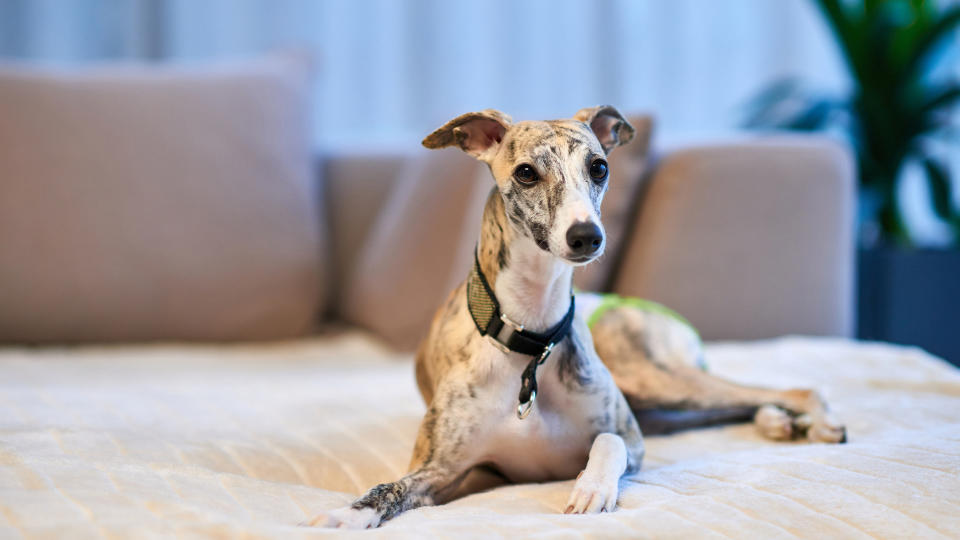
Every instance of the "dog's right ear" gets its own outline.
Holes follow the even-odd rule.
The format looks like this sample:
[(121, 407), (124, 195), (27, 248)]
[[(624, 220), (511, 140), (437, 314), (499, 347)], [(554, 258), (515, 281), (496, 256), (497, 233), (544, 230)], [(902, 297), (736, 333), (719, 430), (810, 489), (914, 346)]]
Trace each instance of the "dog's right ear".
[(586, 123), (594, 133), (603, 148), (605, 153), (609, 155), (614, 148), (628, 143), (634, 137), (635, 129), (616, 108), (608, 105), (585, 108), (577, 112), (573, 119)]
[(465, 152), (483, 161), (488, 162), (492, 159), (504, 137), (506, 131), (512, 123), (512, 119), (506, 114), (490, 108), (482, 111), (467, 113), (453, 119), (426, 137), (422, 142), (423, 146), (430, 149), (442, 148), (456, 144)]

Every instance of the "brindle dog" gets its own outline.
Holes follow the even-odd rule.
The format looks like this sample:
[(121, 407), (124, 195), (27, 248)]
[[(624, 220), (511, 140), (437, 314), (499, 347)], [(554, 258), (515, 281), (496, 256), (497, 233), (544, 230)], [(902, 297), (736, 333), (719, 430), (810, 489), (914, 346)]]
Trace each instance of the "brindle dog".
[[(539, 396), (529, 417), (520, 419), (516, 411), (521, 373), (532, 357), (504, 350), (479, 332), (469, 311), (466, 282), (453, 291), (437, 314), (416, 356), (417, 383), (427, 405), (407, 475), (395, 482), (378, 485), (347, 507), (320, 513), (309, 524), (333, 527), (372, 528), (408, 509), (448, 501), (471, 470), (493, 471), (508, 482), (534, 482), (578, 478), (563, 512), (590, 513), (615, 510), (620, 476), (638, 471), (645, 452), (640, 426), (660, 432), (702, 424), (753, 418), (761, 434), (774, 440), (804, 437), (812, 441), (844, 442), (846, 430), (828, 416), (825, 404), (813, 390), (771, 390), (742, 386), (708, 374), (697, 366), (703, 351), (695, 331), (663, 313), (624, 306), (606, 310), (589, 330), (583, 318), (597, 297), (578, 293), (572, 328), (552, 352), (538, 374)], [(512, 122), (506, 114), (493, 110), (469, 113), (451, 120), (422, 141), (428, 149), (456, 146), (487, 164), (496, 182), (484, 210), (476, 259), (506, 317), (540, 333), (560, 322), (570, 306), (573, 267), (589, 263), (604, 251), (605, 237), (599, 217), (601, 202), (610, 180), (605, 155), (633, 138), (634, 129), (614, 107), (583, 108), (570, 120)], [(701, 417), (663, 418), (653, 412), (664, 409), (705, 411)]]

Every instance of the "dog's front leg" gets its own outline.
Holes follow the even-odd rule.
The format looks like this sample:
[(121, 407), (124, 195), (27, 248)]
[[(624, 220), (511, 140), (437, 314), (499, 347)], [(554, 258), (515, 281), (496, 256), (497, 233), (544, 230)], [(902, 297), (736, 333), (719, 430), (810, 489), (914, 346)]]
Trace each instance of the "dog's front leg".
[(627, 468), (627, 451), (623, 439), (618, 435), (611, 433), (602, 433), (597, 436), (592, 445), (586, 467), (579, 475), (569, 499), (564, 513), (595, 513), (603, 511), (612, 511), (616, 505), (619, 489), (619, 480)]
[(447, 484), (455, 477), (450, 471), (435, 467), (425, 467), (408, 474), (395, 482), (377, 485), (349, 506), (322, 513), (311, 520), (308, 525), (356, 529), (375, 528), (382, 522), (403, 511), (425, 505), (435, 504), (434, 496), (437, 486)]
[(455, 395), (437, 395), (421, 424), (409, 473), (397, 481), (375, 486), (349, 506), (321, 513), (307, 522), (308, 525), (357, 529), (372, 528), (404, 511), (422, 506), (442, 503), (456, 488), (474, 463), (471, 459), (470, 446), (474, 442), (469, 439), (479, 420), (466, 412), (466, 408), (457, 406)]
[[(584, 353), (593, 360), (588, 365), (600, 366), (593, 378), (602, 401), (609, 407), (604, 417), (609, 419), (607, 425), (598, 427), (602, 432), (595, 437), (588, 455), (586, 466), (578, 477), (565, 509), (564, 513), (593, 513), (615, 510), (619, 492), (619, 480), (625, 474), (632, 474), (639, 471), (645, 452), (644, 440), (639, 425), (624, 396), (617, 387), (613, 379), (590, 347), (584, 349)], [(585, 326), (580, 328), (582, 339), (590, 343), (589, 334), (584, 331)]]
[(611, 393), (615, 395), (613, 402), (614, 432), (602, 432), (594, 439), (585, 469), (579, 475), (567, 504), (565, 513), (593, 513), (615, 510), (619, 493), (619, 480), (625, 474), (631, 474), (639, 471), (645, 452), (643, 437), (638, 425), (623, 396), (610, 381)]

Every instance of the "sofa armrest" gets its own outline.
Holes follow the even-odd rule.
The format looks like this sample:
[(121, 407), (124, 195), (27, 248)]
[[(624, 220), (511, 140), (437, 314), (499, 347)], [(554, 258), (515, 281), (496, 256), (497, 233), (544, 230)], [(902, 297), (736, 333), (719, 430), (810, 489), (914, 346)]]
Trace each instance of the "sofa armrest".
[(652, 299), (676, 309), (696, 325), (704, 339), (758, 339), (787, 334), (850, 336), (854, 327), (853, 290), (855, 188), (852, 159), (845, 147), (822, 137), (778, 136), (682, 148), (665, 154), (643, 196), (613, 289), (617, 293)]

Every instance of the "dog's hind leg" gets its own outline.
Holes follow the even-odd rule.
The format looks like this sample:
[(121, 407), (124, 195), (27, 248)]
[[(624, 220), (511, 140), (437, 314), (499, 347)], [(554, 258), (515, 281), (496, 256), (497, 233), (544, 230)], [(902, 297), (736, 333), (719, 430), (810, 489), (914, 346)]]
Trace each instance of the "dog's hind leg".
[(644, 422), (652, 419), (652, 411), (701, 411), (700, 417), (678, 417), (680, 428), (731, 421), (746, 420), (752, 416), (758, 429), (765, 437), (777, 440), (805, 437), (812, 441), (827, 442), (846, 442), (845, 429), (828, 415), (824, 402), (815, 391), (807, 389), (776, 390), (740, 385), (709, 374), (696, 368), (676, 366), (664, 370), (653, 363), (629, 373), (614, 374), (614, 378), (637, 417), (643, 430)]
[(612, 310), (595, 323), (592, 330), (597, 353), (611, 372), (617, 385), (624, 394), (642, 429), (648, 433), (661, 433), (726, 422), (744, 421), (753, 417), (758, 430), (766, 437), (778, 440), (805, 437), (812, 441), (829, 442), (845, 442), (846, 436), (844, 427), (831, 418), (823, 401), (815, 391), (806, 389), (775, 390), (742, 385), (725, 380), (696, 367), (696, 355), (702, 354), (699, 347), (667, 347), (653, 340), (664, 339), (652, 330), (663, 332), (668, 330), (650, 326), (670, 324), (662, 320), (652, 321), (634, 313), (618, 313)]
[[(663, 435), (691, 429), (734, 423), (747, 422), (754, 416), (757, 410), (755, 407), (697, 410), (647, 409), (632, 409), (642, 430), (645, 435)], [(768, 436), (775, 439), (780, 437)]]

